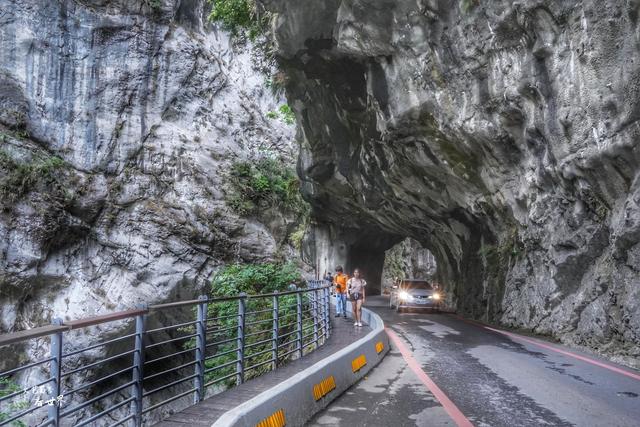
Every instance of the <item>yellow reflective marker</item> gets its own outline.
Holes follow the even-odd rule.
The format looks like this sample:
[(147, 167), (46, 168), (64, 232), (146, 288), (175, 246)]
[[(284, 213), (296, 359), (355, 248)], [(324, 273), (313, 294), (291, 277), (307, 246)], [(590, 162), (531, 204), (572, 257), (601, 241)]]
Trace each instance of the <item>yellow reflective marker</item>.
[(329, 376), (313, 387), (313, 394), (316, 401), (320, 400), (323, 397), (336, 388), (335, 380), (333, 376)]
[(258, 423), (255, 427), (284, 427), (286, 424), (284, 410), (280, 409), (268, 417)]
[(379, 355), (383, 350), (384, 348), (384, 344), (382, 342), (378, 342), (376, 345), (376, 351)]
[(364, 354), (362, 354), (352, 361), (352, 369), (354, 373), (358, 371), (364, 366), (366, 365), (366, 358)]

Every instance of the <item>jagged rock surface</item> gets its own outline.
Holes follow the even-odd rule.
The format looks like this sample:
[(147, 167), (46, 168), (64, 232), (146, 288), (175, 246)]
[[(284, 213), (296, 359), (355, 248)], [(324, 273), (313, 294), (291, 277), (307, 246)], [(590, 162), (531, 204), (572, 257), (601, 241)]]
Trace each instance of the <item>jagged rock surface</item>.
[(640, 359), (640, 232), (639, 185), (640, 53), (639, 1), (534, 1), (336, 0), (309, 3), (289, 0), (265, 0), (261, 2), (275, 14), (274, 26), (281, 62), (288, 75), (287, 93), (299, 119), (302, 148), (298, 169), (307, 182), (304, 190), (319, 222), (337, 225), (348, 234), (357, 236), (345, 251), (347, 260), (364, 251), (374, 256), (409, 235), (428, 247), (437, 258), (440, 278), (446, 282), (451, 301), (462, 313), (554, 336), (570, 344), (585, 346), (637, 367)]
[[(234, 46), (228, 33), (206, 23), (206, 2), (201, 0), (125, 1), (62, 1), (0, 0), (0, 181), (3, 185), (25, 170), (15, 165), (27, 165), (35, 178), (20, 192), (5, 184), (0, 217), (0, 333), (49, 324), (53, 316), (74, 319), (131, 308), (137, 304), (192, 298), (202, 292), (214, 271), (226, 262), (270, 260), (276, 251), (291, 255), (285, 232), (294, 218), (272, 214), (268, 223), (237, 216), (225, 203), (225, 176), (233, 162), (269, 150), (292, 156), (294, 127), (266, 116), (285, 101), (271, 92), (265, 83), (270, 66), (250, 44)], [(41, 341), (25, 349), (29, 355), (42, 355), (46, 348)], [(0, 371), (5, 362), (10, 365), (20, 353), (0, 353)], [(79, 347), (96, 338), (89, 333), (68, 344)]]

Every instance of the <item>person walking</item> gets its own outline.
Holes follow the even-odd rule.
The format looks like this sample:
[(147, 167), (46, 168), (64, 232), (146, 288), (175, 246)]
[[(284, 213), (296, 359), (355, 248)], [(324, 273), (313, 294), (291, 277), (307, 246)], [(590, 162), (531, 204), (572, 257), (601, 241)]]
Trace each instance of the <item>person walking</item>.
[(361, 277), (361, 273), (359, 269), (354, 269), (354, 277), (347, 281), (347, 291), (351, 301), (355, 319), (354, 326), (362, 326), (361, 317), (361, 308), (365, 301), (365, 293), (366, 281)]
[(349, 280), (349, 277), (343, 273), (343, 269), (342, 266), (336, 266), (336, 274), (334, 275), (333, 282), (335, 286), (336, 298), (336, 317), (342, 316), (347, 317), (346, 304), (347, 281)]
[(326, 272), (324, 276), (324, 280), (330, 284), (334, 283), (333, 282), (333, 277), (330, 272)]

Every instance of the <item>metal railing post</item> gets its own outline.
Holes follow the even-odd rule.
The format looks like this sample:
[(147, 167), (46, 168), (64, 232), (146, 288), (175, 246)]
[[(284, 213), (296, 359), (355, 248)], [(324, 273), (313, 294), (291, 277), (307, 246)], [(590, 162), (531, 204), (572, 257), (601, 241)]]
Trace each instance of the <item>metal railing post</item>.
[(331, 332), (330, 313), (330, 299), (331, 297), (329, 288), (328, 287), (324, 289), (324, 297), (325, 315), (326, 335), (327, 339), (329, 337)]
[[(134, 425), (138, 427), (142, 426), (143, 397), (144, 361), (144, 352), (145, 320), (146, 314), (138, 314), (136, 318), (135, 347), (133, 362), (133, 393), (134, 401), (132, 402), (134, 413)], [(147, 309), (147, 304), (140, 304), (135, 307), (139, 309)]]
[(299, 357), (302, 357), (303, 353), (303, 332), (302, 328), (303, 324), (302, 309), (302, 296), (301, 292), (296, 293), (297, 309), (297, 328), (298, 354)]
[(323, 334), (324, 338), (323, 340), (325, 343), (328, 335), (327, 314), (327, 312), (326, 314), (327, 308), (325, 298), (325, 293), (324, 289), (320, 289), (319, 292), (319, 296), (321, 307), (321, 321)]
[(238, 316), (237, 339), (237, 354), (236, 375), (237, 379), (236, 384), (238, 385), (244, 383), (244, 361), (245, 339), (245, 320), (246, 298), (246, 293), (241, 293), (238, 302)]
[[(277, 369), (278, 363), (278, 352), (279, 330), (279, 302), (278, 295), (273, 295), (273, 323), (272, 346), (273, 370)], [(277, 294), (277, 290), (275, 293)]]
[(195, 370), (195, 387), (194, 404), (195, 404), (203, 400), (205, 396), (205, 362), (206, 340), (206, 329), (207, 307), (207, 296), (202, 295), (198, 299), (202, 302), (197, 305), (196, 342), (196, 348), (195, 355), (196, 359)]
[[(62, 353), (63, 336), (61, 331), (51, 335), (51, 355), (52, 359), (50, 363), (50, 378), (52, 378), (52, 398), (56, 399), (60, 396), (61, 388)], [(60, 408), (61, 402), (58, 400), (48, 408), (48, 419), (52, 426), (59, 427), (60, 423)], [(55, 325), (62, 325), (63, 321), (59, 318), (55, 318), (51, 323)]]
[(317, 349), (319, 345), (318, 340), (318, 308), (317, 287), (317, 283), (311, 292), (311, 298), (312, 310), (311, 308), (313, 324), (313, 329), (314, 349)]

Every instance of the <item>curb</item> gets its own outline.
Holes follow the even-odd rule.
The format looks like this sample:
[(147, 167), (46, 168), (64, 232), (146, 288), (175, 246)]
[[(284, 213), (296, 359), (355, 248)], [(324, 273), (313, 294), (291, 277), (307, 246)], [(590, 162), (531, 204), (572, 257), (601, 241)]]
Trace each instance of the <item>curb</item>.
[[(318, 412), (325, 408), (332, 401), (361, 379), (384, 358), (389, 349), (389, 343), (382, 319), (375, 313), (363, 307), (362, 318), (373, 329), (366, 336), (328, 357), (316, 363), (283, 382), (234, 408), (226, 412), (211, 427), (263, 427), (302, 426)], [(350, 303), (347, 311), (351, 311)]]

